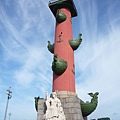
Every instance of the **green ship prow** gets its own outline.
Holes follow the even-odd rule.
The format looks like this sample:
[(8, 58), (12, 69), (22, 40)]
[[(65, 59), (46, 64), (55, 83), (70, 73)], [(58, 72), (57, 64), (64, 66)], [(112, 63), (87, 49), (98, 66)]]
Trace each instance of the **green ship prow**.
[(88, 102), (81, 101), (83, 100), (80, 101), (81, 109), (83, 117), (86, 117), (92, 113), (96, 108), (98, 104), (98, 97), (99, 93), (97, 91), (96, 93), (92, 94), (94, 93), (88, 93), (88, 95), (90, 95), (92, 97), (91, 102), (86, 101)]

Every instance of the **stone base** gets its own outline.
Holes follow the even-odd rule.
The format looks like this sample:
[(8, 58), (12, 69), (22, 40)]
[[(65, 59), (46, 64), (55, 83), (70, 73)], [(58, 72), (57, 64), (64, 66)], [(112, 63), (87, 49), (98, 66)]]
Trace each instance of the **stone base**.
[(41, 97), (38, 101), (38, 109), (37, 116), (37, 120), (44, 120), (44, 116), (46, 108), (45, 103), (45, 99), (41, 99)]
[[(57, 96), (61, 101), (65, 116), (66, 116), (66, 120), (84, 120), (82, 114), (80, 104), (80, 100), (75, 93), (67, 92), (57, 92)], [(45, 103), (45, 99), (39, 99), (38, 103), (38, 107), (37, 120), (44, 120), (44, 115), (46, 110)]]

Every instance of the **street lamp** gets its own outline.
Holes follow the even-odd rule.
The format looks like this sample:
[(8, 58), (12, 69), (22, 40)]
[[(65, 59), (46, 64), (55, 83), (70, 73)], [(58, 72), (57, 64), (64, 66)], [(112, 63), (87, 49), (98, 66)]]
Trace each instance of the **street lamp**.
[(13, 114), (9, 113), (8, 116), (9, 114), (9, 120), (10, 120), (10, 116)]
[(6, 94), (8, 95), (7, 100), (6, 108), (5, 113), (4, 120), (6, 120), (7, 111), (8, 107), (9, 99), (11, 99), (12, 95), (12, 92), (10, 91), (11, 87), (8, 89)]

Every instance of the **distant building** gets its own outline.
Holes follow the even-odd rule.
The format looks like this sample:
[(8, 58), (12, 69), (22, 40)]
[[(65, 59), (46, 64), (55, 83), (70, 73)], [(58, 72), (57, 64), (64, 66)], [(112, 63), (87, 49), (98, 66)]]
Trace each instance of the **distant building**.
[(105, 118), (99, 118), (96, 120), (109, 120), (111, 119), (107, 117)]

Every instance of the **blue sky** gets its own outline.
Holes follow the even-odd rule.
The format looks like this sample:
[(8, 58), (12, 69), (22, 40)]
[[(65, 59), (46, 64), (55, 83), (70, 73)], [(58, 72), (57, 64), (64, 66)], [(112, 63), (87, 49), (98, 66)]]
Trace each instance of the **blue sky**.
[[(12, 112), (11, 119), (14, 120), (36, 120), (36, 116), (37, 114), (34, 108), (34, 97), (37, 96), (45, 97), (46, 90), (51, 94), (52, 82), (52, 72), (51, 67), (53, 55), (47, 50), (47, 43), (48, 39), (52, 44), (54, 41), (55, 19), (48, 7), (49, 0), (12, 0), (12, 2), (9, 0), (0, 0), (0, 119), (3, 119), (4, 117), (5, 108), (7, 99), (6, 90), (11, 86), (12, 93), (12, 97), (9, 102), (8, 113)], [(75, 52), (76, 91), (79, 97), (80, 98), (85, 101), (89, 101), (91, 99), (86, 93), (99, 91), (99, 103), (96, 111), (89, 116), (89, 119), (94, 118), (105, 117), (109, 117), (113, 120), (120, 120), (120, 114), (119, 112), (120, 108), (119, 104), (120, 98), (120, 91), (119, 93), (120, 85), (120, 30), (120, 0), (74, 0), (78, 12), (78, 16), (72, 19), (73, 27), (73, 37), (76, 39), (79, 33), (83, 33), (83, 40), (81, 46)]]

